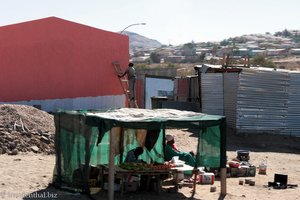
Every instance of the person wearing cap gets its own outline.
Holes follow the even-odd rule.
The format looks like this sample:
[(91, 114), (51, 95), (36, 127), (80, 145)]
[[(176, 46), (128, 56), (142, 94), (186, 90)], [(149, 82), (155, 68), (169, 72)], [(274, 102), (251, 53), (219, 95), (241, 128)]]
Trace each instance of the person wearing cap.
[(175, 145), (175, 141), (174, 136), (170, 135), (166, 135), (166, 139), (165, 154), (165, 160), (169, 161), (170, 160), (175, 156), (178, 156), (179, 158), (179, 160), (185, 161), (186, 164), (191, 166), (194, 167), (196, 163), (196, 159), (195, 158), (191, 153), (192, 152), (183, 152), (177, 149), (177, 148)]
[(120, 77), (120, 78), (123, 77), (127, 74), (129, 87), (129, 94), (130, 102), (135, 100), (135, 90), (136, 74), (134, 66), (133, 68), (134, 64), (130, 62), (128, 65), (127, 69), (126, 70), (123, 74), (117, 76)]
[(167, 144), (171, 146), (175, 151), (179, 152), (179, 151), (175, 145), (175, 141), (173, 136), (171, 135), (166, 135), (166, 138)]

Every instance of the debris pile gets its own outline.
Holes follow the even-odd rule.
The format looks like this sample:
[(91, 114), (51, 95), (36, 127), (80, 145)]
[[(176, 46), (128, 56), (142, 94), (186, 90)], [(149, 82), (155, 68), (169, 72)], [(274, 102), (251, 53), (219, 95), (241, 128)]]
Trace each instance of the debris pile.
[(54, 153), (54, 135), (55, 131), (54, 118), (52, 115), (31, 106), (19, 105), (6, 104), (2, 104), (0, 107), (0, 154), (4, 154), (15, 155), (21, 152), (26, 152), (45, 153), (50, 154)]
[(237, 157), (227, 162), (227, 177), (254, 177), (256, 174), (256, 166), (252, 165), (249, 161), (250, 157), (249, 154), (250, 152), (246, 150), (238, 150), (237, 153)]

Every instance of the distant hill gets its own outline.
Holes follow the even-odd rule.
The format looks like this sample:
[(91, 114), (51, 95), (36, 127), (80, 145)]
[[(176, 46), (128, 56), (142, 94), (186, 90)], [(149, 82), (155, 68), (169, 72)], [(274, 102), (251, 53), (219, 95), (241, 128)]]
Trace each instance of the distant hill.
[(147, 49), (161, 47), (162, 45), (161, 43), (156, 40), (145, 37), (136, 33), (126, 31), (122, 34), (124, 34), (128, 35), (129, 39), (129, 43), (130, 49), (140, 48)]

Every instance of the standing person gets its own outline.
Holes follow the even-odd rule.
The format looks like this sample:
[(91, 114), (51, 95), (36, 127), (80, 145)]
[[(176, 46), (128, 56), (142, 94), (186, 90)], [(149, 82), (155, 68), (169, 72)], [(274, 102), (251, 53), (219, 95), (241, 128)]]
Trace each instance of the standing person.
[(128, 65), (128, 67), (125, 72), (121, 75), (118, 75), (118, 77), (124, 77), (127, 73), (129, 84), (129, 94), (130, 102), (134, 102), (135, 98), (135, 90), (136, 74), (134, 66), (133, 68), (134, 64), (130, 62)]

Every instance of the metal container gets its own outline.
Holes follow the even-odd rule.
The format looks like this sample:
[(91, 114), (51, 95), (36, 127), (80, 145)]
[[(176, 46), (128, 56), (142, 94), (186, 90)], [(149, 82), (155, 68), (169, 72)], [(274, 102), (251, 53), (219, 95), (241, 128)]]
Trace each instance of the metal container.
[(250, 155), (249, 157), (250, 152), (247, 150), (237, 150), (237, 159), (239, 159), (241, 161), (246, 161), (250, 160)]
[(199, 179), (200, 177), (199, 182), (201, 184), (209, 184), (213, 185), (214, 183), (215, 177), (214, 173), (210, 173), (206, 172), (202, 174), (199, 174)]

